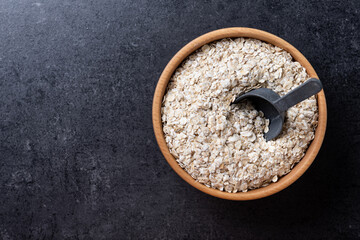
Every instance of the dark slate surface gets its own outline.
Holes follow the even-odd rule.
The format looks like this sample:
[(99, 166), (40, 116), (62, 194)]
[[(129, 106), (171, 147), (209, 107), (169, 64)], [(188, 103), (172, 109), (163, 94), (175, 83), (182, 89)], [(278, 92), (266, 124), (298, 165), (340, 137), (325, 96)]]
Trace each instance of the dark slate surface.
[[(360, 1), (250, 1), (163, 1), (28, 0), (8, 1), (2, 0), (0, 4), (0, 236), (3, 240), (17, 239), (321, 239), (360, 239), (360, 233), (360, 125), (359, 121), (360, 87)], [(324, 144), (315, 162), (302, 178), (286, 190), (265, 199), (248, 202), (232, 202), (208, 196), (191, 187), (177, 176), (166, 163), (158, 148), (153, 135), (151, 116), (152, 97), (159, 75), (172, 56), (190, 40), (209, 31), (229, 26), (244, 26), (262, 29), (282, 37), (298, 48), (311, 62), (323, 81), (328, 103), (328, 128)]]

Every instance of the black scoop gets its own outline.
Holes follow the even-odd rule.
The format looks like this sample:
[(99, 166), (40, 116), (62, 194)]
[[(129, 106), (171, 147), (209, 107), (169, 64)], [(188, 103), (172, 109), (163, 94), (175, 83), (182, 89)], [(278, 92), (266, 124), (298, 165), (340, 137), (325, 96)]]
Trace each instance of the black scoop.
[(277, 93), (270, 89), (264, 88), (256, 89), (241, 95), (236, 98), (231, 104), (235, 104), (240, 102), (245, 99), (249, 99), (253, 103), (255, 108), (263, 112), (265, 117), (270, 120), (269, 127), (269, 131), (264, 134), (266, 141), (271, 140), (279, 135), (282, 129), (283, 124), (286, 110), (300, 102), (308, 98), (322, 90), (322, 84), (320, 80), (315, 78), (311, 78), (305, 82), (282, 97), (280, 97)]

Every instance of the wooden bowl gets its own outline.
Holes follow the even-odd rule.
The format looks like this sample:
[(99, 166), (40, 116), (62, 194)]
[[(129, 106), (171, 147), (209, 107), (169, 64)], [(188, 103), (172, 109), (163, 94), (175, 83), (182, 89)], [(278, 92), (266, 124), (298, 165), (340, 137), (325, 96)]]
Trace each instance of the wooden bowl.
[(161, 108), (163, 97), (170, 79), (173, 73), (182, 62), (187, 57), (197, 49), (208, 43), (225, 38), (247, 37), (261, 40), (282, 48), (291, 54), (293, 58), (306, 68), (307, 72), (311, 77), (318, 78), (316, 72), (306, 58), (293, 46), (284, 40), (274, 35), (267, 32), (255, 29), (238, 27), (239, 28), (226, 28), (210, 32), (199, 37), (189, 43), (180, 50), (169, 62), (160, 76), (154, 95), (152, 112), (153, 126), (156, 138), (161, 151), (167, 161), (176, 173), (189, 184), (203, 192), (216, 197), (231, 200), (251, 200), (266, 197), (283, 190), (297, 180), (310, 166), (318, 153), (323, 141), (325, 133), (327, 121), (327, 112), (326, 101), (324, 91), (319, 92), (317, 95), (318, 109), (319, 111), (318, 126), (316, 130), (314, 139), (307, 150), (305, 155), (288, 174), (280, 178), (278, 182), (269, 184), (268, 186), (246, 192), (232, 193), (225, 192), (208, 187), (194, 180), (185, 170), (180, 167), (170, 152), (165, 141), (164, 134), (162, 129), (161, 112)]

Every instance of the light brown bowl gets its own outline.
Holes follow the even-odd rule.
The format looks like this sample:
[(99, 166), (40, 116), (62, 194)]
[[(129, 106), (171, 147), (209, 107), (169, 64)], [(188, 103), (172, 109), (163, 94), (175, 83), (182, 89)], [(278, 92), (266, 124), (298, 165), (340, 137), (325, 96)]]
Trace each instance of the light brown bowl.
[(208, 43), (225, 38), (245, 37), (257, 39), (270, 43), (283, 49), (290, 53), (295, 60), (305, 67), (310, 77), (318, 78), (316, 72), (306, 58), (293, 46), (284, 40), (274, 35), (267, 32), (255, 29), (238, 27), (239, 28), (226, 28), (210, 32), (199, 37), (189, 43), (180, 50), (170, 61), (165, 68), (160, 77), (154, 95), (152, 112), (154, 132), (160, 149), (167, 161), (176, 173), (189, 184), (203, 192), (211, 195), (217, 197), (230, 200), (251, 200), (266, 197), (283, 190), (297, 180), (310, 166), (318, 153), (323, 141), (325, 133), (327, 121), (327, 112), (326, 101), (324, 91), (318, 92), (317, 97), (318, 107), (319, 111), (318, 126), (316, 130), (314, 139), (307, 150), (305, 155), (299, 163), (286, 175), (280, 178), (278, 182), (272, 183), (268, 186), (246, 192), (234, 193), (229, 193), (208, 187), (194, 180), (185, 170), (180, 167), (170, 152), (165, 141), (164, 134), (162, 129), (161, 112), (161, 107), (164, 94), (171, 76), (184, 59), (199, 48)]

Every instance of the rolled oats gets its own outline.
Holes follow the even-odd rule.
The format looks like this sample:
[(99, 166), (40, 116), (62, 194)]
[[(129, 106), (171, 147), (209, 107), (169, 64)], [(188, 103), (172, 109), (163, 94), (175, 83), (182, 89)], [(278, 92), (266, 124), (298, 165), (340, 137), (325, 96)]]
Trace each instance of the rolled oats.
[(257, 112), (249, 102), (245, 102), (229, 106), (235, 96), (260, 87), (270, 88), (282, 96), (302, 83), (309, 78), (304, 67), (293, 60), (290, 54), (282, 49), (256, 39), (235, 38), (237, 39), (225, 39), (205, 45), (186, 59), (173, 75), (169, 83), (162, 105), (162, 120), (165, 139), (171, 153), (179, 164), (183, 168), (197, 181), (209, 187), (229, 192), (244, 192), (267, 185), (272, 182), (277, 182), (278, 178), (290, 172), (294, 165), (302, 159), (309, 144), (313, 138), (318, 116), (316, 99), (314, 96), (294, 106), (287, 111), (282, 133), (274, 140), (266, 142), (263, 136), (264, 132), (268, 131), (269, 120), (264, 118), (263, 112)]

